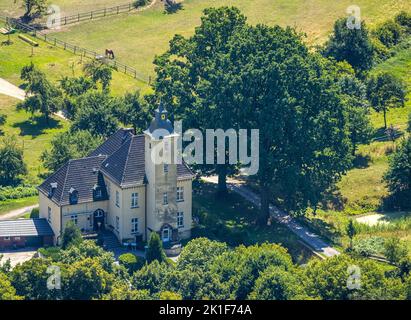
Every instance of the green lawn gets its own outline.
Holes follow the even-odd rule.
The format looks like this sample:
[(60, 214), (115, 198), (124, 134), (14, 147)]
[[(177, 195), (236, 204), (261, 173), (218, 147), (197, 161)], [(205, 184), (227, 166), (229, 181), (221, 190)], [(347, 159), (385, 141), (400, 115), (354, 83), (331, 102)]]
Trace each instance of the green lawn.
[(38, 203), (38, 196), (31, 196), (33, 197), (29, 197), (18, 199), (13, 199), (4, 201), (0, 201), (0, 215), (7, 213), (13, 210), (28, 206), (34, 205), (34, 204)]
[[(11, 36), (12, 45), (0, 45), (0, 77), (1, 77), (16, 85), (20, 85), (22, 82), (20, 79), (20, 72), (22, 67), (30, 63), (31, 61), (43, 71), (45, 72), (49, 79), (55, 82), (65, 76), (78, 76), (83, 74), (82, 70), (83, 64), (90, 60), (86, 58), (82, 58), (62, 49), (54, 47), (43, 41), (36, 39), (40, 46), (33, 48), (33, 56), (32, 53), (32, 48), (30, 45), (18, 38), (17, 33)], [(124, 94), (125, 92), (143, 88), (147, 89), (148, 86), (120, 72), (113, 71), (113, 78), (111, 88), (113, 94), (118, 95)], [(7, 40), (6, 36), (0, 34), (0, 42)]]
[[(101, 51), (107, 48), (113, 49), (119, 61), (128, 64), (143, 73), (153, 75), (153, 67), (152, 62), (155, 55), (164, 52), (168, 47), (169, 40), (177, 33), (186, 36), (193, 34), (195, 26), (199, 25), (202, 12), (206, 7), (237, 6), (247, 16), (250, 22), (254, 24), (258, 23), (275, 24), (295, 26), (307, 35), (309, 43), (318, 43), (323, 41), (331, 30), (334, 22), (337, 18), (345, 15), (347, 7), (353, 4), (350, 0), (331, 1), (327, 0), (275, 0), (184, 0), (182, 9), (173, 14), (165, 14), (162, 1), (152, 8), (144, 12), (115, 16), (105, 19), (91, 21), (63, 28), (58, 34), (61, 39)], [(407, 0), (358, 0), (355, 4), (361, 7), (363, 18), (372, 25), (385, 20), (402, 9), (411, 10), (411, 2)]]
[(241, 196), (235, 193), (231, 192), (222, 199), (217, 199), (215, 195), (216, 188), (214, 184), (202, 183), (199, 186), (194, 188), (193, 199), (193, 215), (199, 217), (200, 221), (200, 225), (193, 231), (193, 235), (201, 235), (214, 239), (227, 242), (232, 245), (244, 244), (248, 245), (265, 242), (278, 243), (286, 247), (296, 262), (303, 263), (312, 257), (312, 252), (299, 242), (299, 238), (283, 225), (274, 222), (271, 226), (260, 227), (255, 224), (255, 220), (259, 210), (249, 202), (245, 201)]
[(27, 165), (29, 172), (25, 180), (28, 183), (34, 184), (40, 181), (38, 175), (44, 171), (39, 158), (42, 152), (48, 147), (53, 136), (68, 129), (68, 124), (67, 122), (56, 117), (53, 117), (50, 122), (50, 126), (46, 127), (45, 123), (43, 118), (37, 117), (32, 118), (30, 114), (24, 111), (17, 111), (16, 106), (18, 100), (0, 94), (0, 113), (7, 115), (7, 121), (5, 125), (2, 129), (6, 134), (12, 134), (16, 135), (18, 144), (24, 148), (24, 159)]

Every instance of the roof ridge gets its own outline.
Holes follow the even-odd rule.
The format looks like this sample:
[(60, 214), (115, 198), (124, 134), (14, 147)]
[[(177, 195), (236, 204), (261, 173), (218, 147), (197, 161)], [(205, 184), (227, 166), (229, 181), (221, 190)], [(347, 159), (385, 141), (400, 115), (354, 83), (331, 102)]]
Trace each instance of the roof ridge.
[(124, 169), (122, 174), (122, 178), (120, 183), (120, 187), (122, 185), (124, 180), (124, 175), (125, 177), (124, 173), (126, 170), (129, 159), (129, 156), (132, 144), (132, 140), (134, 139), (134, 136), (133, 136), (129, 139), (130, 141), (127, 154), (126, 158), (126, 162), (124, 166)]
[(70, 166), (70, 164), (72, 160), (69, 160), (67, 163), (67, 167), (66, 174), (64, 180), (63, 186), (62, 187), (62, 191), (60, 196), (59, 203), (61, 203), (63, 198), (65, 186), (66, 185), (67, 177), (69, 172)]

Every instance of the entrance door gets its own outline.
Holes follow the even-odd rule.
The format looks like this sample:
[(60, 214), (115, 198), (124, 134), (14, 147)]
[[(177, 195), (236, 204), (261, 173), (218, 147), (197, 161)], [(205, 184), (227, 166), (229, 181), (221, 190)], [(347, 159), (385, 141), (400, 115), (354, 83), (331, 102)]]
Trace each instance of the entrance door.
[(163, 242), (169, 242), (171, 237), (171, 231), (169, 227), (167, 226), (165, 226), (162, 231), (162, 238)]
[(104, 229), (104, 222), (105, 214), (103, 210), (101, 209), (99, 209), (95, 211), (93, 215), (93, 222), (94, 220), (93, 227), (94, 231), (99, 231)]

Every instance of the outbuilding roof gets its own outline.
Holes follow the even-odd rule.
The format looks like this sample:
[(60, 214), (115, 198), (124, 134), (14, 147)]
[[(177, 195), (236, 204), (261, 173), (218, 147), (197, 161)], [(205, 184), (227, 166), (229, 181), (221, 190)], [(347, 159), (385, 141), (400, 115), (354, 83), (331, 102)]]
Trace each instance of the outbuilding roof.
[(45, 218), (38, 218), (36, 219), (29, 219), (7, 220), (0, 220), (0, 237), (11, 237), (22, 236), (20, 237), (29, 236), (52, 236), (54, 235), (53, 231)]

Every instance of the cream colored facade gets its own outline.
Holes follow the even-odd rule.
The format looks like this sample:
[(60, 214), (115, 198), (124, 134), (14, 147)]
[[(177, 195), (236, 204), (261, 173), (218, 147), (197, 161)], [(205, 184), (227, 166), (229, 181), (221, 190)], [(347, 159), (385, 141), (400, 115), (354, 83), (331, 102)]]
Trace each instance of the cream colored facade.
[[(169, 164), (166, 171), (163, 164), (154, 164), (150, 156), (151, 147), (161, 142), (146, 132), (145, 137), (145, 148), (146, 152), (145, 161), (146, 183), (138, 185), (122, 186), (115, 182), (113, 178), (103, 173), (105, 185), (107, 190), (108, 200), (90, 202), (72, 205), (60, 206), (40, 191), (40, 217), (48, 219), (56, 237), (55, 242), (59, 243), (64, 227), (68, 221), (74, 221), (83, 233), (91, 233), (96, 231), (96, 211), (104, 214), (104, 226), (98, 226), (98, 230), (102, 227), (113, 232), (121, 243), (138, 241), (138, 239), (146, 240), (153, 231), (158, 232), (164, 241), (174, 242), (191, 236), (192, 220), (192, 177), (181, 179), (177, 178), (177, 165)], [(165, 196), (168, 201), (164, 203)]]

